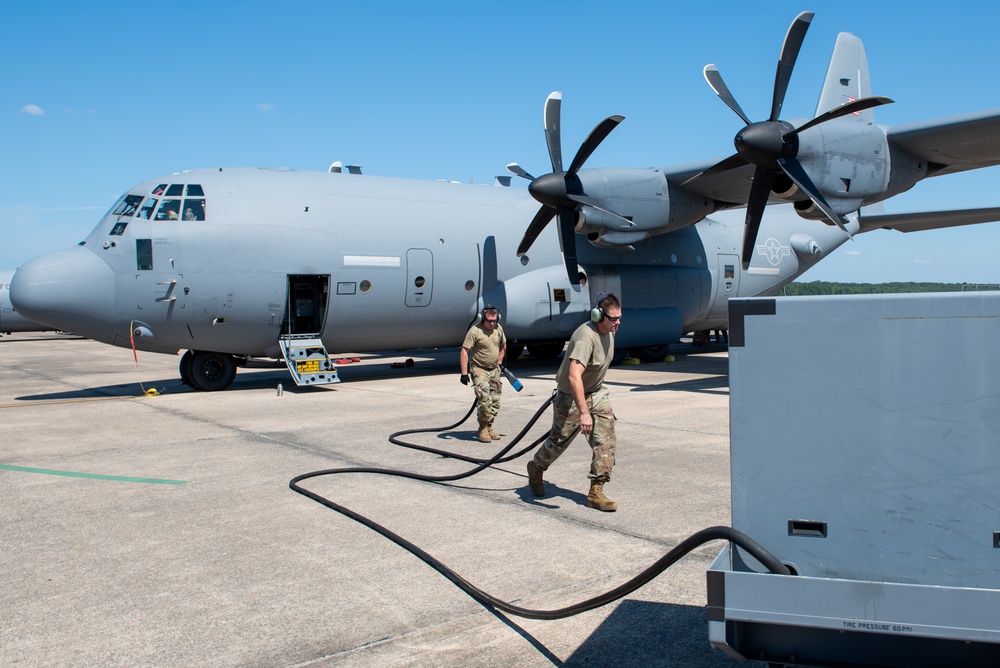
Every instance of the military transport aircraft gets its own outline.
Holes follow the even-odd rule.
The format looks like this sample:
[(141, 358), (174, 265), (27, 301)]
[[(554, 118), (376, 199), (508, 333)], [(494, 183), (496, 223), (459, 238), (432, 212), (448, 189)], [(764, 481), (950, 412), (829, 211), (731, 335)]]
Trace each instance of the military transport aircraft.
[[(814, 118), (783, 120), (781, 107), (798, 52), (813, 15), (805, 11), (792, 22), (781, 50), (768, 119), (751, 122), (713, 65), (703, 71), (710, 86), (743, 121), (732, 157), (661, 169), (583, 168), (585, 161), (623, 118), (614, 115), (599, 123), (564, 169), (560, 127), (561, 93), (552, 93), (544, 106), (544, 129), (552, 170), (536, 178), (514, 162), (507, 169), (531, 182), (527, 189), (385, 178), (334, 168), (325, 173), (270, 169), (216, 169), (189, 171), (145, 181), (126, 192), (79, 246), (45, 255), (22, 265), (12, 281), (13, 304), (29, 318), (113, 345), (174, 354), (183, 349), (179, 373), (194, 389), (219, 390), (231, 385), (238, 365), (255, 356), (284, 357), (298, 383), (337, 381), (327, 354), (457, 345), (484, 303), (499, 306), (511, 345), (526, 345), (535, 356), (557, 355), (600, 291), (617, 292), (624, 305), (624, 324), (615, 343), (642, 359), (657, 360), (686, 332), (726, 327), (728, 297), (774, 293), (854, 235), (882, 227), (907, 231), (1000, 219), (1000, 209), (865, 217), (859, 209), (907, 190), (923, 178), (1000, 164), (1000, 109), (897, 127), (875, 125), (873, 108), (892, 101), (871, 95), (867, 61), (862, 41), (847, 32), (838, 36)], [(789, 205), (766, 212), (768, 203)]]
[(52, 331), (53, 327), (39, 324), (25, 318), (13, 308), (10, 296), (10, 285), (14, 270), (0, 271), (0, 334), (18, 332)]

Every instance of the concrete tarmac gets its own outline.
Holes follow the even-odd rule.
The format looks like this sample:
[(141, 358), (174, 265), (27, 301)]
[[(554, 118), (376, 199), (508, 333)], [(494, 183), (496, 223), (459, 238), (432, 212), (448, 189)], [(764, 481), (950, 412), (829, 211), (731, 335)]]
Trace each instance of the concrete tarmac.
[[(303, 473), (340, 467), (381, 467), (441, 476), (467, 471), (470, 464), (392, 445), (386, 439), (395, 430), (449, 425), (464, 416), (475, 397), (458, 382), (457, 349), (411, 351), (394, 355), (359, 355), (361, 362), (340, 366), (341, 384), (297, 389), (284, 369), (241, 369), (229, 391), (200, 394), (179, 383), (176, 357), (129, 351), (58, 333), (22, 334), (0, 338), (0, 665), (7, 666), (655, 666), (747, 666), (708, 645), (705, 570), (723, 543), (704, 545), (641, 589), (611, 604), (564, 620), (540, 621), (495, 613), (480, 605), (418, 558), (369, 529), (289, 489), (289, 480)], [(706, 527), (729, 524), (728, 361), (724, 348), (678, 346), (674, 363), (615, 367), (607, 374), (618, 433), (617, 467), (606, 493), (620, 504), (617, 513), (585, 508), (590, 452), (581, 437), (546, 474), (546, 496), (537, 500), (527, 489), (526, 457), (444, 485), (370, 474), (323, 476), (302, 485), (383, 525), (429, 552), (476, 586), (507, 602), (532, 609), (559, 609), (603, 593), (637, 575), (686, 537)], [(408, 440), (485, 459), (507, 444), (552, 392), (557, 362), (526, 361), (513, 368), (525, 386), (519, 394), (506, 384), (497, 429), (504, 439), (489, 446), (476, 441), (474, 417), (453, 432), (407, 436)], [(524, 446), (548, 430), (552, 411), (547, 411), (523, 441)], [(392, 368), (410, 357), (414, 366)]]

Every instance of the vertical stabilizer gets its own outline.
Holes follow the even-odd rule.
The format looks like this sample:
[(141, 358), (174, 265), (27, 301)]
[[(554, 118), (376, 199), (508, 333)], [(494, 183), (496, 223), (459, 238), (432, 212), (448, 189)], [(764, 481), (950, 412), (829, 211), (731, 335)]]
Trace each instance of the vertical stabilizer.
[[(863, 44), (859, 38), (849, 33), (839, 33), (830, 62), (815, 114), (817, 116), (845, 103), (872, 95), (867, 58)], [(874, 110), (868, 109), (854, 115), (858, 120), (869, 123), (874, 123)]]

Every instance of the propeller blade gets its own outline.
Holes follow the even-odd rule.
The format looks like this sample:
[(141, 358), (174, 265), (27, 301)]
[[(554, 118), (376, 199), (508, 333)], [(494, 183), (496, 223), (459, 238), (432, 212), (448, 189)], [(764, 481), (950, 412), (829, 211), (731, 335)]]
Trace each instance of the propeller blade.
[(756, 167), (750, 194), (748, 199), (742, 255), (742, 262), (744, 269), (749, 266), (751, 259), (764, 210), (771, 192), (771, 187), (774, 180), (774, 174), (764, 168)]
[(572, 162), (568, 171), (569, 174), (576, 174), (585, 162), (607, 136), (624, 120), (624, 116), (618, 115), (614, 115), (605, 119), (594, 128), (580, 147), (577, 152)]
[(815, 13), (806, 11), (801, 13), (794, 19), (787, 32), (782, 48), (776, 72), (771, 112), (769, 120), (773, 122), (779, 119), (783, 103), (792, 72), (807, 30)]
[(731, 93), (717, 68), (714, 64), (708, 64), (703, 70), (704, 77), (713, 90), (722, 100), (732, 110), (744, 121), (746, 125), (750, 125), (751, 122)]
[(516, 251), (517, 256), (523, 256), (529, 249), (548, 223), (552, 220), (556, 213), (554, 209), (548, 206), (543, 205), (538, 211), (527, 229)]
[(683, 187), (687, 184), (703, 177), (712, 176), (749, 164), (741, 155), (737, 153), (717, 163), (711, 167), (703, 171), (698, 173), (681, 183), (679, 187)]
[(560, 91), (554, 91), (548, 97), (545, 103), (543, 120), (546, 140), (553, 172), (558, 173), (563, 171), (560, 132), (560, 114), (562, 94)]
[(820, 208), (830, 221), (842, 229), (848, 238), (852, 238), (841, 217), (833, 211), (797, 159), (779, 158), (778, 163), (786, 175)]
[(802, 126), (788, 133), (785, 137), (789, 137), (795, 135), (815, 126), (830, 120), (878, 106), (895, 102), (888, 97), (878, 96), (872, 97), (864, 98), (843, 104), (816, 117)]
[(592, 208), (614, 217), (631, 227), (634, 227), (635, 223), (628, 219), (601, 205), (598, 200), (584, 195), (567, 194), (567, 198), (575, 202), (586, 205)]
[(529, 173), (528, 173), (515, 162), (513, 162), (506, 165), (507, 171), (515, 175), (526, 179), (532, 181), (536, 178)]
[(577, 259), (575, 225), (575, 217), (573, 209), (558, 209), (558, 216), (559, 238), (568, 278), (572, 286), (579, 286), (579, 273)]

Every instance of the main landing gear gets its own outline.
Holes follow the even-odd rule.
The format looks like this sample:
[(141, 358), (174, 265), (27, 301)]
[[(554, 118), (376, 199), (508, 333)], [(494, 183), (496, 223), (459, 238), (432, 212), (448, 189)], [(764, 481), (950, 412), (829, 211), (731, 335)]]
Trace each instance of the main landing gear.
[(230, 354), (206, 351), (196, 351), (188, 350), (181, 358), (179, 365), (179, 371), (183, 383), (199, 391), (216, 391), (223, 390), (229, 387), (235, 378), (237, 367), (236, 359)]

